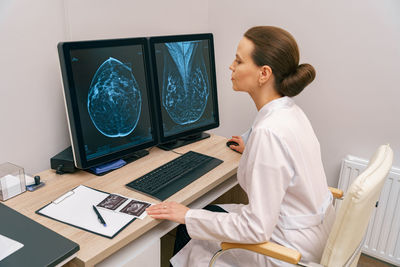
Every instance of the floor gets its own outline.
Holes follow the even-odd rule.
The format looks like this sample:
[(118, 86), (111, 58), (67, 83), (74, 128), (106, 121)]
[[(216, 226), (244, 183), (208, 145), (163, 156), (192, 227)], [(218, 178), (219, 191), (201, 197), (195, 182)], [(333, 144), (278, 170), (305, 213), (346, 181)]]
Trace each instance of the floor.
[(362, 254), (357, 265), (357, 267), (391, 267), (396, 265), (389, 264), (363, 254)]

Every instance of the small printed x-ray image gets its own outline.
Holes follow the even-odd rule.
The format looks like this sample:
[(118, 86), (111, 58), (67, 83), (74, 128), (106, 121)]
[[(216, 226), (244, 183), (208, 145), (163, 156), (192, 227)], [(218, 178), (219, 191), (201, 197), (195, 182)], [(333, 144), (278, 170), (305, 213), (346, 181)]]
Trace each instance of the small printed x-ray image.
[(113, 210), (115, 210), (124, 203), (127, 199), (127, 198), (118, 195), (112, 194), (111, 194), (96, 206), (104, 208), (108, 209)]
[(140, 217), (140, 215), (144, 212), (146, 208), (150, 206), (150, 204), (148, 203), (132, 200), (131, 202), (127, 204), (124, 208), (120, 210), (120, 212), (129, 214), (135, 216)]
[(142, 101), (140, 90), (135, 78), (129, 65), (125, 64), (114, 58), (111, 57), (102, 63), (97, 70), (92, 80), (88, 95), (87, 106), (90, 117), (96, 128), (104, 135), (110, 137), (121, 137), (129, 135), (135, 129), (140, 117)]
[(195, 122), (201, 117), (205, 109), (207, 103), (209, 92), (209, 79), (203, 56), (202, 47), (200, 41), (190, 41), (186, 42), (165, 43), (165, 49), (169, 52), (164, 54), (163, 88), (162, 89), (162, 104), (173, 121), (178, 124), (183, 125)]

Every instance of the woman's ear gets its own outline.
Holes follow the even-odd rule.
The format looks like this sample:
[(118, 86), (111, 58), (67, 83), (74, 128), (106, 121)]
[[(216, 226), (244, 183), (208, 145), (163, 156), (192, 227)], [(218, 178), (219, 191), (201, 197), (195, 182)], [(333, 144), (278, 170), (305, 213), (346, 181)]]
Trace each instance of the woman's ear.
[(260, 86), (261, 86), (266, 83), (271, 79), (272, 75), (272, 70), (270, 66), (266, 65), (260, 67), (260, 73), (259, 82)]

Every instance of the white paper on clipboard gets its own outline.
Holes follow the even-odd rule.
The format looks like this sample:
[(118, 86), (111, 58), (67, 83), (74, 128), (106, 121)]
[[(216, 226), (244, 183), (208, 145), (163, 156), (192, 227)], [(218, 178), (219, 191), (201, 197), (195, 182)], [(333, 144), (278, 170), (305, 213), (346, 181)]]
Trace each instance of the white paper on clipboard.
[(38, 213), (66, 223), (101, 235), (106, 236), (111, 238), (134, 219), (134, 217), (127, 214), (121, 214), (106, 210), (98, 209), (100, 213), (107, 225), (105, 226), (99, 222), (97, 215), (93, 209), (93, 205), (96, 205), (110, 194), (103, 192), (81, 185), (70, 191), (58, 198), (48, 205), (38, 211)]

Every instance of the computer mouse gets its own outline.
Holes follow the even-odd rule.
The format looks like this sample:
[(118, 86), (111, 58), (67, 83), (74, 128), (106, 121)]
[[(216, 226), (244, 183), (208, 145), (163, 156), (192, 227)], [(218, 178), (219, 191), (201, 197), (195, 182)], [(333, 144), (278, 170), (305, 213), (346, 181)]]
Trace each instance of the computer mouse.
[(238, 146), (239, 144), (237, 142), (233, 141), (227, 141), (226, 143), (227, 147), (230, 147), (230, 145)]

